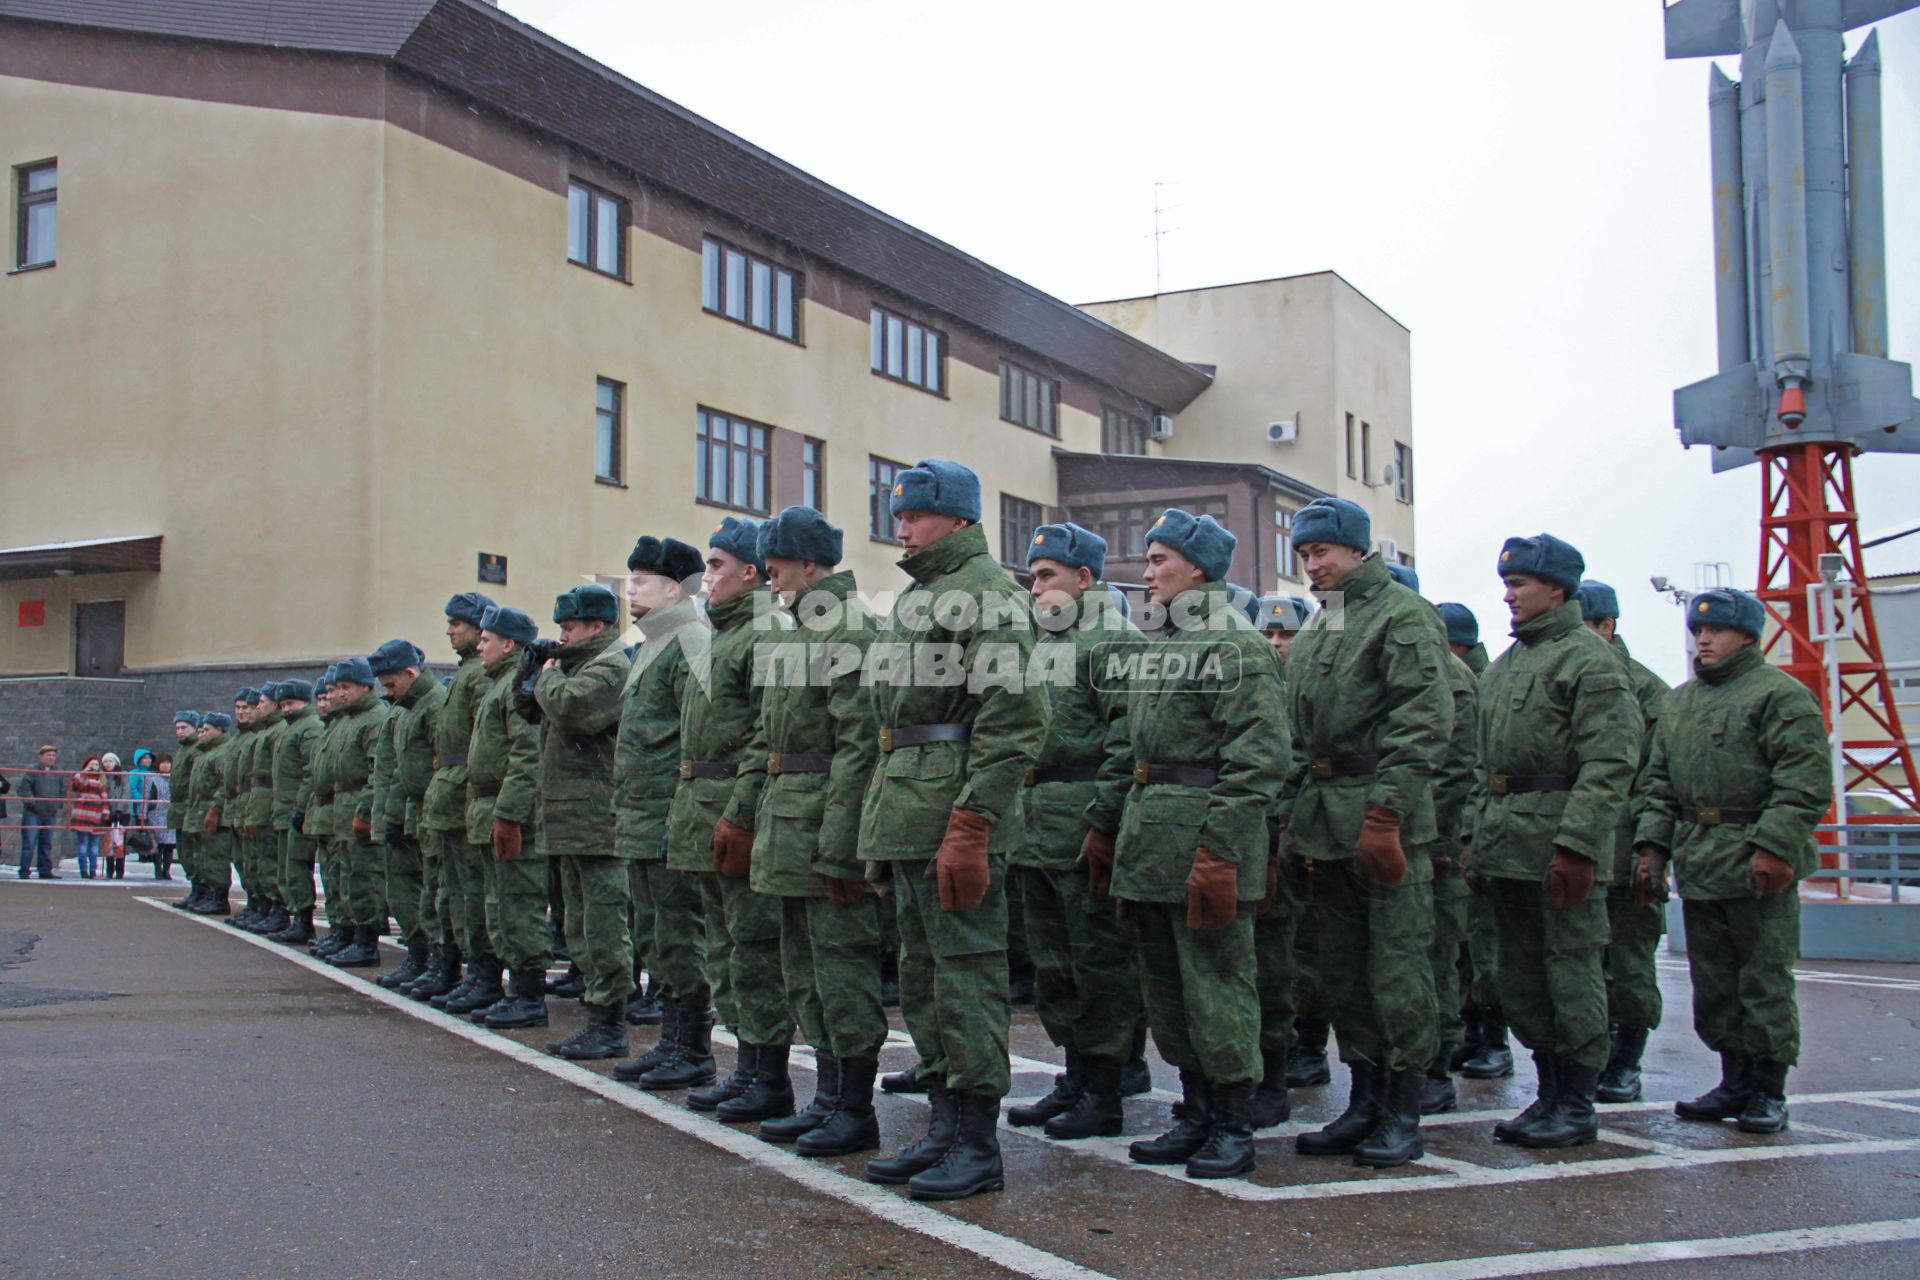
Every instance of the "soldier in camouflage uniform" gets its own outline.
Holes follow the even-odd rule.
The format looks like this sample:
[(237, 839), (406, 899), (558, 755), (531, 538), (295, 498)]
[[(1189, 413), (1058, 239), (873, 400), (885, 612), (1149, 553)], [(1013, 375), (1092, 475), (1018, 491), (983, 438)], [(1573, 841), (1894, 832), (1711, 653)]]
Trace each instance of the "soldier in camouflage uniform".
[[(615, 751), (614, 839), (629, 860), (637, 954), (643, 950), (649, 959), (651, 984), (659, 1000), (661, 1035), (651, 1050), (615, 1065), (613, 1077), (631, 1084), (668, 1063), (683, 1049), (683, 1024), (704, 1018), (713, 998), (706, 971), (706, 928), (698, 878), (668, 865), (669, 817), (680, 774), (682, 708), (696, 669), (705, 673), (711, 635), (695, 596), (705, 565), (699, 550), (676, 539), (641, 536), (629, 556), (628, 606), (642, 637), (627, 674)], [(709, 1049), (688, 1074), (690, 1084), (710, 1083), (714, 1070)]]
[(421, 833), (421, 812), (434, 774), (436, 721), (447, 698), (447, 689), (424, 668), (424, 654), (407, 640), (390, 640), (371, 656), (371, 664), (392, 709), (377, 747), (375, 785), (383, 846), (386, 895), (393, 908), (408, 955), (401, 964), (374, 977), (376, 984), (392, 990), (412, 983), (428, 971), (429, 947), (443, 942), (436, 902), (426, 883)]
[(1577, 549), (1550, 535), (1507, 539), (1498, 564), (1517, 642), (1491, 664), (1479, 683), (1483, 782), (1476, 790), (1469, 861), (1475, 873), (1489, 878), (1499, 934), (1501, 1005), (1523, 1044), (1533, 1051), (1539, 1078), (1539, 1096), (1523, 1113), (1494, 1127), (1496, 1139), (1541, 1149), (1591, 1143), (1597, 1134), (1594, 1091), (1609, 1048), (1603, 961), (1608, 935), (1606, 891), (1615, 840), (1640, 756), (1643, 722), (1625, 671), (1604, 641), (1581, 624), (1577, 590), (1584, 563)]
[(1595, 1089), (1598, 1102), (1629, 1102), (1641, 1099), (1641, 1061), (1650, 1031), (1661, 1023), (1662, 1007), (1655, 956), (1666, 925), (1663, 905), (1635, 903), (1632, 891), (1634, 821), (1645, 794), (1645, 783), (1659, 718), (1670, 689), (1660, 677), (1632, 658), (1617, 630), (1619, 608), (1615, 591), (1604, 583), (1583, 579), (1577, 592), (1583, 623), (1607, 642), (1628, 676), (1645, 724), (1636, 780), (1614, 841), (1613, 869), (1608, 884), (1609, 941), (1604, 958), (1610, 1031), (1610, 1054)]
[[(537, 639), (536, 623), (522, 611), (489, 604), (482, 615), (476, 649), (483, 676), (469, 740), (460, 754), (467, 791), (465, 842), (488, 851), (483, 890), (485, 936), (499, 949), (472, 955), (469, 982), (429, 1002), (499, 1030), (548, 1025), (544, 974), (554, 955), (547, 920), (549, 850), (538, 838), (543, 729), (519, 706), (518, 673), (523, 649)], [(509, 990), (500, 989), (502, 957), (513, 971)]]
[(305, 792), (313, 753), (323, 726), (312, 704), (313, 688), (308, 681), (293, 679), (275, 685), (270, 689), (285, 723), (273, 752), (271, 824), (279, 850), (279, 897), (290, 917), (286, 926), (268, 935), (270, 940), (287, 945), (305, 946), (313, 940), (314, 883), (314, 846), (301, 829), (304, 820)]
[(1295, 515), (1293, 542), (1323, 608), (1294, 642), (1288, 663), (1295, 759), (1287, 818), (1288, 856), (1309, 859), (1312, 909), (1319, 926), (1321, 982), (1352, 1082), (1347, 1109), (1329, 1126), (1297, 1137), (1302, 1154), (1349, 1154), (1363, 1167), (1392, 1167), (1423, 1155), (1419, 1118), (1427, 1068), (1436, 1049), (1433, 980), (1427, 954), (1433, 929), (1431, 849), (1439, 836), (1432, 791), (1452, 736), (1453, 699), (1445, 676), (1445, 633), (1432, 607), (1392, 578), (1371, 544), (1370, 518), (1355, 502), (1334, 498), (1313, 501)]
[(1675, 1104), (1680, 1118), (1715, 1122), (1733, 1117), (1744, 1132), (1774, 1133), (1787, 1125), (1786, 1077), (1799, 1052), (1799, 1021), (1792, 964), (1798, 958), (1800, 905), (1796, 885), (1819, 866), (1813, 832), (1832, 800), (1829, 750), (1820, 707), (1806, 688), (1767, 661), (1759, 643), (1767, 618), (1761, 602), (1739, 591), (1718, 587), (1691, 598), (1686, 616), (1699, 650), (1694, 679), (1671, 693), (1658, 725), (1644, 803), (1635, 831), (1638, 856), (1633, 892), (1650, 906), (1666, 893), (1666, 863), (1671, 859), (1682, 896), (1696, 1033), (1721, 1059), (1721, 1081), (1704, 1096)]
[(487, 957), (498, 981), (498, 963), (487, 928), (485, 870), (491, 861), (491, 841), (477, 843), (467, 839), (467, 757), (477, 708), (489, 685), (478, 647), (482, 616), (495, 602), (480, 593), (466, 592), (450, 597), (444, 609), (447, 640), (459, 664), (433, 725), (434, 772), (421, 807), (420, 836), (424, 893), (431, 893), (440, 945), (430, 947), (428, 971), (400, 989), (417, 1001), (450, 995), (470, 979), (462, 976), (463, 960)]
[(342, 968), (369, 967), (379, 964), (378, 940), (390, 912), (385, 896), (383, 859), (374, 841), (373, 778), (375, 750), (392, 709), (382, 700), (368, 659), (356, 656), (337, 663), (334, 688), (341, 702), (340, 720), (325, 743), (333, 752), (333, 827), (352, 911), (353, 941), (330, 957), (328, 962)]
[(1025, 679), (1034, 639), (1029, 598), (989, 553), (980, 519), (980, 486), (973, 472), (948, 460), (927, 460), (899, 473), (888, 502), (907, 554), (899, 563), (914, 582), (896, 601), (888, 635), (868, 651), (881, 756), (863, 802), (859, 855), (890, 881), (902, 934), (902, 1009), (929, 1084), (930, 1124), (925, 1136), (896, 1155), (868, 1162), (869, 1180), (906, 1186), (918, 1198), (953, 1200), (1005, 1185), (997, 1137), (999, 1101), (1010, 1088), (1006, 860), (1022, 843), (1021, 785), (1045, 739), (1046, 688)]
[(250, 753), (245, 757), (247, 773), (243, 811), (243, 834), (262, 900), (257, 917), (247, 927), (249, 931), (266, 936), (284, 929), (290, 922), (280, 889), (280, 845), (273, 827), (273, 760), (279, 741), (284, 734), (285, 722), (272, 691), (274, 684), (256, 689)]
[(230, 856), (233, 870), (247, 899), (244, 906), (227, 919), (229, 924), (249, 930), (265, 916), (266, 900), (263, 884), (256, 870), (253, 843), (247, 834), (253, 771), (251, 762), (255, 747), (259, 689), (248, 685), (236, 693), (233, 710), (235, 725), (231, 748), (223, 760), (223, 798), (221, 806), (221, 825), (230, 831)]
[(1041, 525), (1026, 550), (1039, 633), (1033, 662), (1051, 678), (1049, 729), (1022, 795), (1025, 841), (1009, 858), (1009, 892), (1021, 900), (1028, 950), (1034, 960), (1038, 1014), (1051, 1040), (1065, 1051), (1065, 1069), (1048, 1095), (1007, 1110), (1012, 1125), (1038, 1126), (1058, 1140), (1117, 1135), (1121, 1130), (1121, 1077), (1143, 1009), (1140, 969), (1131, 930), (1115, 917), (1109, 883), (1094, 884), (1080, 852), (1090, 839), (1100, 847), (1102, 867), (1111, 867), (1112, 849), (1132, 775), (1126, 684), (1105, 674), (1109, 658), (1139, 647), (1142, 639), (1101, 581), (1108, 544), (1099, 535), (1074, 523)]
[[(1184, 1164), (1190, 1177), (1222, 1178), (1253, 1168), (1252, 1105), (1264, 1068), (1260, 1052), (1261, 1012), (1253, 921), (1263, 899), (1270, 909), (1270, 822), (1286, 775), (1290, 740), (1280, 664), (1224, 583), (1237, 540), (1211, 518), (1173, 508), (1158, 518), (1147, 534), (1146, 585), (1159, 622), (1130, 653), (1128, 728), (1132, 783), (1111, 849), (1096, 828), (1084, 847), (1097, 886), (1110, 867), (1112, 896), (1122, 904), (1140, 957), (1149, 1025), (1162, 1056), (1180, 1070), (1183, 1100), (1174, 1128), (1159, 1137), (1130, 1144), (1129, 1157), (1144, 1164)], [(1107, 661), (1103, 675), (1112, 681), (1115, 663)]]
[(201, 753), (198, 741), (201, 713), (193, 710), (176, 711), (173, 722), (178, 748), (175, 755), (170, 782), (171, 801), (168, 807), (168, 825), (174, 831), (177, 854), (188, 882), (188, 894), (170, 904), (177, 909), (189, 910), (205, 896), (205, 887), (197, 872), (197, 826), (189, 822), (187, 799), (191, 791), (193, 772)]
[(197, 876), (206, 889), (199, 904), (189, 909), (197, 915), (228, 915), (232, 840), (230, 829), (223, 827), (221, 809), (226, 802), (225, 787), (226, 761), (234, 746), (230, 735), (237, 722), (226, 712), (207, 712), (202, 718), (198, 734), (199, 752), (196, 759), (185, 819), (200, 833), (196, 843)]
[(586, 981), (583, 998), (588, 1023), (575, 1035), (547, 1044), (547, 1051), (576, 1061), (627, 1056), (624, 1008), (633, 991), (630, 872), (613, 835), (613, 761), (623, 690), (630, 663), (618, 642), (619, 601), (608, 588), (595, 584), (576, 587), (556, 598), (553, 619), (560, 629), (560, 646), (540, 670), (532, 693), (544, 728), (539, 779), (540, 819), (536, 834), (540, 856), (557, 864), (565, 899), (569, 945)]
[(312, 744), (312, 760), (308, 772), (305, 832), (314, 843), (329, 924), (328, 933), (309, 944), (309, 954), (325, 960), (345, 947), (354, 939), (346, 877), (340, 862), (334, 819), (333, 784), (338, 751), (336, 738), (343, 725), (340, 695), (334, 684), (338, 664), (328, 666), (315, 686), (316, 705), (323, 726)]
[[(871, 1089), (888, 1026), (881, 1002), (877, 898), (869, 890), (857, 849), (861, 802), (878, 753), (869, 695), (859, 676), (875, 630), (850, 571), (834, 572), (842, 553), (843, 533), (811, 507), (790, 507), (760, 526), (757, 552), (796, 627), (756, 638), (754, 660), (762, 688), (760, 713), (741, 772), (762, 775), (748, 883), (756, 894), (773, 899), (780, 913), (780, 961), (792, 1016), (815, 1051), (816, 1087), (813, 1102), (796, 1114), (766, 1119), (758, 1133), (769, 1141), (795, 1142), (800, 1155), (841, 1156), (879, 1146)], [(720, 1106), (718, 1115), (765, 1104), (757, 1098), (782, 1072), (786, 1047), (760, 1047), (755, 1084), (740, 1098)]]

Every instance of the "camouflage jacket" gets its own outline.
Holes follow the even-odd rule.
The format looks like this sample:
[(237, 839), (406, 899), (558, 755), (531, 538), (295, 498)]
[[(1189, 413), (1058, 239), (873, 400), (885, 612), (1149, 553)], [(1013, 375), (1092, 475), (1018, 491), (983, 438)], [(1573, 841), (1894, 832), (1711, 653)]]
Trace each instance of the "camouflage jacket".
[(198, 825), (189, 821), (187, 800), (191, 793), (193, 772), (202, 754), (197, 740), (191, 739), (180, 744), (175, 754), (170, 781), (170, 794), (173, 798), (168, 807), (168, 828), (197, 835)]
[[(1820, 707), (1806, 687), (1768, 662), (1755, 644), (1708, 668), (1695, 663), (1695, 678), (1669, 694), (1656, 737), (1634, 841), (1670, 854), (1683, 896), (1703, 900), (1751, 897), (1750, 863), (1753, 849), (1764, 849), (1787, 861), (1802, 879), (1818, 866), (1813, 834), (1831, 802), (1830, 752)], [(1754, 822), (1726, 820), (1710, 825), (1686, 820), (1681, 809), (1711, 808), (1760, 811)]]
[(203, 821), (211, 808), (225, 804), (225, 769), (227, 757), (231, 754), (235, 740), (234, 735), (225, 734), (211, 743), (199, 744), (184, 814), (188, 824), (185, 829), (197, 836), (201, 834)]
[(434, 773), (422, 805), (422, 822), (429, 829), (450, 832), (465, 832), (467, 825), (467, 756), (478, 706), (491, 685), (475, 647), (458, 649), (460, 662), (433, 723)]
[(611, 627), (599, 634), (561, 646), (554, 653), (560, 667), (542, 672), (534, 688), (544, 726), (539, 771), (540, 820), (536, 833), (542, 856), (617, 856), (612, 808), (614, 750), (621, 713), (622, 694), (630, 663)]
[[(1287, 665), (1293, 746), (1287, 840), (1293, 854), (1316, 860), (1352, 859), (1368, 806), (1378, 805), (1400, 817), (1402, 845), (1408, 852), (1429, 847), (1438, 836), (1433, 793), (1453, 736), (1453, 699), (1446, 676), (1444, 627), (1432, 605), (1392, 579), (1375, 553), (1353, 570), (1293, 642)], [(1430, 863), (1421, 857), (1410, 861), (1406, 879), (1414, 884), (1431, 876)], [(1351, 760), (1343, 772), (1340, 757), (1374, 757), (1371, 769)], [(1335, 763), (1316, 768), (1318, 759)]]
[(277, 709), (256, 722), (251, 751), (246, 761), (249, 777), (243, 806), (244, 822), (269, 831), (272, 827), (274, 792), (273, 763), (278, 744), (285, 731), (285, 719)]
[[(1491, 664), (1479, 682), (1482, 766), (1473, 801), (1471, 866), (1478, 874), (1507, 879), (1542, 881), (1558, 848), (1593, 860), (1599, 883), (1609, 879), (1616, 835), (1639, 759), (1644, 724), (1626, 674), (1605, 641), (1582, 624), (1578, 601), (1571, 600), (1514, 628), (1515, 643)], [(1504, 777), (1533, 775), (1572, 779), (1567, 789), (1505, 791)]]
[(1463, 820), (1474, 790), (1479, 759), (1479, 720), (1476, 676), (1464, 661), (1449, 652), (1445, 655), (1444, 666), (1453, 705), (1453, 729), (1448, 747), (1432, 787), (1437, 835), (1434, 852), (1439, 856), (1457, 859), (1463, 836)]
[(323, 726), (316, 710), (310, 705), (286, 717), (273, 753), (271, 822), (275, 830), (287, 831), (292, 829), (292, 814), (304, 808), (312, 753), (317, 746)]
[(449, 693), (429, 671), (422, 670), (405, 694), (393, 706), (377, 746), (375, 781), (377, 804), (376, 839), (383, 840), (387, 823), (399, 823), (409, 836), (418, 836), (423, 805), (434, 775), (436, 721)]
[(325, 746), (332, 750), (334, 839), (352, 839), (352, 823), (357, 819), (373, 826), (378, 835), (377, 816), (374, 811), (372, 786), (375, 749), (391, 711), (376, 688), (341, 709), (340, 723), (329, 735)]
[(1631, 855), (1636, 819), (1644, 801), (1654, 742), (1663, 708), (1671, 690), (1659, 676), (1632, 658), (1625, 642), (1616, 634), (1609, 644), (1626, 671), (1644, 721), (1644, 729), (1635, 780), (1616, 835), (1612, 884), (1620, 887), (1629, 884), (1635, 860)]
[(615, 745), (613, 812), (616, 845), (622, 856), (658, 861), (666, 856), (669, 812), (679, 780), (681, 717), (695, 658), (703, 667), (712, 635), (694, 598), (686, 598), (669, 608), (639, 619), (636, 624), (643, 636), (625, 678), (620, 722)]
[(307, 773), (307, 799), (304, 831), (310, 838), (329, 842), (339, 838), (334, 819), (334, 780), (337, 775), (338, 737), (345, 725), (341, 707), (336, 706), (320, 713), (321, 729), (311, 742), (311, 759)]
[[(519, 660), (517, 652), (482, 670), (484, 680), (469, 739), (460, 752), (468, 761), (462, 768), (467, 794), (465, 809), (465, 839), (472, 844), (489, 844), (495, 818), (538, 830), (540, 773), (543, 727), (523, 717), (513, 706)], [(523, 839), (523, 857), (544, 853), (535, 840)]]
[[(1112, 896), (1138, 902), (1182, 902), (1197, 849), (1202, 846), (1243, 869), (1236, 882), (1241, 900), (1257, 900), (1264, 894), (1269, 817), (1286, 779), (1291, 742), (1288, 713), (1282, 699), (1285, 678), (1271, 646), (1229, 600), (1225, 583), (1210, 583), (1175, 600), (1167, 622), (1130, 651), (1127, 760), (1133, 773), (1117, 835)], [(1141, 780), (1141, 771), (1151, 766), (1181, 766), (1211, 771), (1216, 779), (1209, 785)]]

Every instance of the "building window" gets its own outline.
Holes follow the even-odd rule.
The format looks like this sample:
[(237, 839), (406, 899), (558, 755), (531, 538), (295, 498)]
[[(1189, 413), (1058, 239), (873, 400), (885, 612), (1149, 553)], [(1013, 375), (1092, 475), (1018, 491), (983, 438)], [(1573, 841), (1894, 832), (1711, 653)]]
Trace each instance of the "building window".
[(1276, 502), (1275, 511), (1275, 546), (1277, 573), (1281, 578), (1295, 582), (1299, 582), (1301, 570), (1294, 552), (1292, 540), (1295, 512)]
[(1362, 421), (1360, 425), (1360, 448), (1361, 478), (1364, 483), (1371, 484), (1375, 473), (1372, 464), (1371, 433), (1370, 423)]
[(708, 312), (789, 341), (798, 342), (801, 283), (796, 273), (758, 256), (708, 237), (703, 242), (702, 306)]
[(1000, 364), (1001, 398), (1001, 419), (1054, 436), (1059, 435), (1058, 418), (1059, 382), (1045, 378), (1009, 361), (1002, 360)]
[(1000, 528), (1001, 562), (1011, 568), (1020, 569), (1025, 567), (1027, 549), (1040, 525), (1044, 523), (1044, 513), (1042, 505), (1002, 493), (1001, 498), (1001, 524)]
[(16, 168), (16, 268), (51, 265), (56, 261), (57, 241), (57, 162), (50, 161)]
[(1124, 412), (1111, 406), (1102, 406), (1102, 452), (1110, 454), (1133, 455), (1147, 455), (1150, 434), (1148, 421)]
[(896, 534), (896, 526), (890, 508), (890, 498), (899, 472), (907, 469), (907, 464), (873, 456), (869, 456), (869, 535), (872, 540), (899, 545), (900, 540)]
[(624, 278), (623, 235), (626, 220), (624, 200), (577, 182), (568, 184), (568, 256), (570, 261), (612, 276)]
[(1142, 559), (1146, 553), (1146, 534), (1168, 505), (1174, 505), (1195, 515), (1210, 515), (1224, 524), (1227, 513), (1227, 500), (1223, 495), (1179, 500), (1169, 504), (1139, 503), (1095, 506), (1075, 509), (1074, 518), (1081, 524), (1100, 534), (1107, 541), (1109, 559)]
[(935, 394), (944, 394), (944, 362), (946, 345), (943, 333), (875, 306), (870, 311), (870, 363), (872, 371), (881, 376), (921, 388)]
[(755, 514), (768, 514), (768, 427), (702, 408), (697, 411), (696, 446), (696, 499), (702, 503)]
[(1357, 478), (1357, 454), (1355, 424), (1355, 416), (1351, 413), (1345, 413), (1345, 439), (1346, 473), (1349, 478)]
[(807, 436), (802, 442), (802, 485), (801, 504), (824, 513), (823, 466), (825, 442)]
[(1395, 495), (1398, 501), (1409, 504), (1413, 503), (1413, 471), (1412, 452), (1410, 446), (1396, 442), (1394, 447), (1395, 453)]
[(597, 380), (596, 396), (595, 455), (595, 477), (598, 481), (617, 485), (622, 483), (623, 445), (623, 384), (602, 378)]

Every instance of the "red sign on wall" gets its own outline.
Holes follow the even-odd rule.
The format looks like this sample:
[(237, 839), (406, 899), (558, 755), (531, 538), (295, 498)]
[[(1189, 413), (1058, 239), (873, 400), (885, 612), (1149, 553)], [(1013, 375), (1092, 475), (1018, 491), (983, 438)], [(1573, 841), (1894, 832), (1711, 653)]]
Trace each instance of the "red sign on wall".
[(45, 602), (38, 600), (20, 602), (18, 609), (18, 628), (37, 628), (45, 626)]

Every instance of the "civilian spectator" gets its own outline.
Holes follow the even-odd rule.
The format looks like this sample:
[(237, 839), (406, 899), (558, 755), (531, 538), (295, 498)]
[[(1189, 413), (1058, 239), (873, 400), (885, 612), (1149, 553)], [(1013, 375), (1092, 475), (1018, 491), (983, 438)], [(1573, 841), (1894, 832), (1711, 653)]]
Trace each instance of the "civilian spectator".
[(74, 832), (76, 857), (82, 879), (95, 879), (98, 872), (102, 830), (108, 825), (107, 781), (99, 757), (89, 756), (78, 773), (72, 775), (69, 781), (70, 804), (67, 823)]
[(154, 880), (172, 880), (171, 870), (176, 854), (176, 833), (169, 825), (172, 756), (160, 755), (154, 770), (145, 775), (145, 802), (140, 812), (140, 824), (150, 830), (138, 833), (152, 841), (154, 872)]
[(67, 780), (55, 770), (58, 762), (57, 749), (51, 745), (43, 745), (39, 752), (37, 765), (23, 774), (17, 790), (22, 802), (23, 827), (19, 876), (24, 879), (32, 875), (36, 865), (41, 879), (58, 879), (52, 859), (53, 830), (64, 823), (62, 812)]

